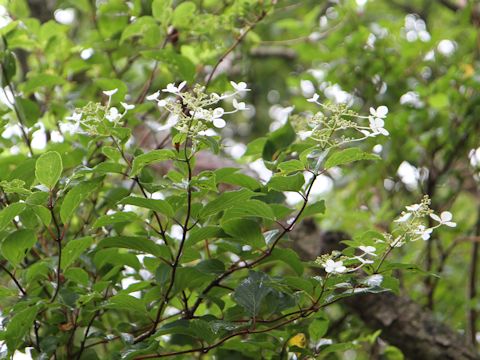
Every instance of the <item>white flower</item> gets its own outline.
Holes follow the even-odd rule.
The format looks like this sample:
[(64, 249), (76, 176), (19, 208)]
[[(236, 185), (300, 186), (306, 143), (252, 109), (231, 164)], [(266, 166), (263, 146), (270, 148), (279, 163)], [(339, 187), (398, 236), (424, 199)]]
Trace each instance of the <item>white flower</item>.
[(376, 286), (380, 286), (383, 280), (383, 276), (379, 274), (374, 274), (364, 279), (363, 282), (367, 285), (372, 287)]
[(118, 89), (117, 88), (115, 89), (103, 91), (104, 94), (109, 97), (113, 96), (116, 92), (117, 94)]
[(373, 133), (372, 135), (374, 136), (378, 134), (381, 134), (387, 136), (389, 135), (389, 133), (384, 127), (384, 121), (380, 118), (376, 118), (371, 116), (369, 117), (370, 129), (371, 129)]
[(415, 212), (421, 209), (422, 205), (420, 204), (411, 204), (413, 205), (406, 206), (406, 209), (411, 212)]
[(159, 100), (157, 104), (158, 107), (165, 107), (167, 105), (167, 101), (165, 100)]
[(430, 217), (434, 220), (438, 222), (442, 225), (445, 225), (451, 227), (456, 227), (456, 223), (451, 221), (453, 217), (453, 216), (450, 212), (446, 211), (445, 211), (440, 214), (440, 218), (438, 215), (434, 214), (430, 214)]
[(343, 261), (336, 261), (336, 262), (330, 259), (328, 260), (327, 260), (323, 266), (324, 266), (326, 272), (329, 273), (343, 273), (348, 269), (344, 266), (343, 265)]
[(108, 112), (105, 116), (106, 117), (108, 121), (112, 122), (116, 122), (121, 116), (121, 115), (116, 107), (111, 107)]
[(166, 88), (162, 90), (165, 92), (176, 94), (180, 93), (183, 88), (185, 87), (186, 83), (186, 81), (184, 81), (178, 85), (178, 87), (173, 84), (175, 83), (172, 83), (168, 84)]
[(315, 93), (311, 98), (307, 99), (308, 102), (317, 102), (317, 101), (319, 98), (319, 94)]
[(232, 86), (237, 92), (242, 92), (249, 91), (252, 89), (247, 88), (247, 84), (244, 82), (234, 83), (236, 82), (231, 81), (230, 82)]
[(82, 113), (80, 113), (74, 112), (72, 115), (66, 118), (68, 120), (74, 120), (72, 121), (78, 122), (80, 121), (82, 117)]
[(374, 256), (376, 256), (375, 252), (376, 250), (376, 248), (372, 246), (359, 246), (358, 248), (366, 254)]
[(405, 213), (399, 218), (394, 221), (395, 222), (405, 222), (411, 218), (412, 214), (408, 212), (406, 213)]
[(246, 108), (246, 106), (244, 102), (239, 102), (235, 99), (234, 98), (232, 104), (235, 109), (238, 110), (245, 110)]
[(160, 90), (156, 91), (156, 92), (152, 94), (147, 96), (146, 99), (147, 100), (151, 101), (155, 100), (159, 100), (158, 99), (160, 95)]
[(355, 259), (362, 263), (363, 264), (372, 264), (374, 261), (366, 259), (363, 258), (359, 256), (355, 256), (354, 259)]
[(417, 229), (414, 232), (415, 234), (420, 235), (421, 238), (426, 241), (426, 240), (430, 239), (431, 234), (433, 231), (433, 229), (431, 228), (427, 228), (423, 225), (419, 225)]
[(123, 103), (125, 102), (120, 102), (120, 103), (124, 108), (127, 111), (135, 108), (135, 105), (131, 104)]
[(377, 118), (384, 119), (388, 113), (388, 109), (387, 107), (382, 105), (383, 106), (380, 106), (376, 109), (370, 107), (370, 113), (373, 117)]
[(213, 110), (213, 114), (212, 114), (214, 119), (217, 118), (221, 118), (224, 114), (225, 112), (223, 108), (219, 107)]

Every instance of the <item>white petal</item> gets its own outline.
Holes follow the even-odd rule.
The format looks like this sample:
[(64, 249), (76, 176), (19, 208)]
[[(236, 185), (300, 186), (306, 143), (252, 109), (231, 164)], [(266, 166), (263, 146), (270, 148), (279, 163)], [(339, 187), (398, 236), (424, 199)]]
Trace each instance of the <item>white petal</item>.
[(185, 81), (184, 81), (180, 83), (177, 90), (179, 92), (184, 88), (187, 82)]
[(135, 105), (131, 104), (126, 104), (128, 103), (121, 102), (121, 104), (124, 108), (126, 110), (130, 110), (135, 108)]
[(115, 89), (103, 91), (104, 94), (110, 97), (116, 93), (117, 93), (118, 89), (117, 88)]
[(449, 211), (446, 211), (442, 212), (440, 216), (442, 221), (443, 222), (447, 222), (451, 220), (452, 220), (453, 216)]
[(431, 215), (430, 213), (430, 217), (434, 220), (438, 222), (442, 222), (441, 218), (437, 215), (432, 213)]
[(157, 100), (160, 94), (160, 90), (156, 91), (156, 92), (152, 94), (147, 96), (146, 99), (147, 100), (151, 101), (153, 100)]
[(225, 120), (224, 120), (220, 118), (215, 118), (213, 121), (213, 125), (217, 128), (223, 128), (227, 125), (226, 124)]
[(451, 227), (456, 227), (457, 224), (455, 222), (447, 221), (449, 222), (445, 222), (444, 225)]
[(373, 107), (370, 107), (369, 111), (370, 109), (370, 114), (375, 117), (377, 116), (376, 111)]
[(383, 106), (379, 106), (376, 111), (377, 116), (383, 118), (388, 114), (388, 107), (381, 105)]

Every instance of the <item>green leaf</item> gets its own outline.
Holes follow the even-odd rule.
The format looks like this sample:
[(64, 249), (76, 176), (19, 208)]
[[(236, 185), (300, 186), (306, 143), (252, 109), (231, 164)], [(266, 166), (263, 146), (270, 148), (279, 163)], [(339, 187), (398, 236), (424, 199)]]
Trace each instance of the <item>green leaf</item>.
[(176, 155), (174, 151), (169, 149), (161, 149), (159, 150), (154, 150), (144, 154), (135, 157), (132, 163), (132, 167), (130, 175), (132, 177), (137, 176), (141, 171), (144, 167), (152, 163), (162, 161), (175, 159)]
[(108, 301), (105, 306), (106, 308), (118, 310), (123, 310), (139, 312), (142, 315), (146, 313), (146, 308), (144, 302), (140, 299), (134, 297), (123, 293), (112, 296)]
[(364, 152), (357, 148), (350, 148), (335, 153), (330, 156), (325, 163), (325, 170), (333, 167), (361, 160), (378, 160), (381, 158), (377, 155), (373, 154)]
[(278, 167), (281, 171), (288, 174), (293, 172), (306, 170), (305, 169), (305, 167), (303, 163), (299, 160), (293, 159), (295, 160), (290, 160), (279, 164)]
[(167, 25), (167, 22), (169, 18), (172, 14), (173, 13), (172, 8), (172, 0), (153, 0), (152, 5), (152, 13), (153, 17), (163, 25)]
[(62, 173), (63, 169), (62, 159), (59, 153), (55, 151), (50, 151), (41, 155), (37, 160), (35, 166), (35, 175), (37, 180), (42, 184), (46, 186), (50, 189), (53, 189), (58, 181)]
[(245, 279), (237, 286), (233, 296), (234, 301), (245, 309), (250, 316), (255, 317), (258, 313), (264, 299), (272, 290), (268, 285), (270, 279), (266, 274), (250, 271), (249, 276)]
[(288, 122), (282, 127), (278, 129), (269, 135), (267, 141), (265, 142), (262, 155), (263, 159), (270, 161), (276, 160), (280, 152), (285, 149), (296, 140), (296, 133), (289, 121)]
[(147, 58), (156, 60), (166, 64), (173, 73), (185, 81), (190, 82), (194, 80), (196, 71), (195, 66), (187, 57), (181, 55), (176, 53), (171, 50), (153, 50), (143, 51), (142, 55)]
[(32, 306), (24, 309), (15, 313), (8, 323), (7, 328), (5, 334), (5, 340), (8, 348), (12, 353), (19, 348), (24, 338), (30, 331), (37, 315), (38, 311), (38, 306)]
[(89, 284), (89, 277), (88, 273), (84, 270), (80, 268), (76, 268), (74, 266), (73, 268), (69, 268), (63, 273), (66, 279), (67, 279), (75, 283), (80, 284), (86, 286)]
[(204, 227), (199, 227), (192, 229), (189, 233), (186, 243), (189, 247), (203, 240), (207, 240), (208, 239), (221, 237), (224, 233), (220, 227), (214, 226), (208, 226)]
[(268, 188), (278, 191), (290, 191), (297, 192), (301, 190), (304, 184), (305, 179), (302, 173), (296, 173), (298, 174), (288, 176), (278, 175), (273, 176), (267, 184)]
[(61, 206), (60, 211), (60, 217), (63, 223), (66, 224), (70, 222), (71, 218), (75, 211), (84, 199), (95, 190), (101, 182), (101, 179), (94, 179), (96, 180), (82, 182), (74, 186), (66, 195)]
[(144, 253), (151, 254), (158, 257), (168, 256), (168, 251), (163, 247), (157, 244), (152, 240), (150, 240), (144, 237), (136, 236), (118, 236), (106, 238), (100, 241), (97, 248), (122, 248), (134, 250)]
[(329, 320), (326, 318), (318, 318), (313, 320), (311, 324), (309, 326), (309, 333), (312, 338), (316, 341), (320, 340), (327, 332), (329, 324)]
[(222, 221), (221, 225), (225, 232), (230, 235), (241, 244), (246, 244), (251, 246), (255, 248), (262, 248), (265, 244), (265, 240), (262, 234), (261, 229), (258, 223), (252, 220), (244, 219), (234, 219), (224, 222)]
[(172, 25), (178, 28), (187, 28), (191, 26), (192, 21), (194, 21), (196, 16), (196, 4), (190, 1), (186, 1), (178, 5), (173, 12)]
[(281, 248), (276, 247), (268, 258), (266, 258), (265, 262), (274, 261), (278, 260), (283, 262), (289, 266), (300, 276), (303, 275), (304, 267), (298, 255), (295, 251), (291, 249)]
[(1, 246), (1, 251), (3, 256), (14, 266), (18, 266), (24, 258), (26, 254), (35, 244), (37, 240), (35, 233), (31, 230), (21, 229), (23, 230), (18, 230), (10, 234), (3, 242)]
[(105, 215), (101, 216), (96, 220), (92, 226), (92, 228), (96, 228), (100, 227), (114, 224), (119, 223), (139, 221), (142, 220), (133, 212), (119, 212), (109, 215)]
[(64, 269), (68, 268), (77, 258), (91, 246), (93, 242), (93, 238), (89, 236), (69, 241), (62, 250), (61, 268)]
[(202, 261), (196, 265), (196, 269), (203, 273), (212, 274), (220, 274), (224, 272), (225, 270), (225, 264), (221, 261), (217, 259), (208, 259)]
[(325, 206), (325, 200), (321, 200), (313, 204), (307, 206), (302, 213), (301, 216), (302, 219), (308, 217), (319, 214), (324, 214), (326, 209)]
[(158, 199), (148, 199), (134, 196), (130, 196), (125, 198), (118, 202), (120, 204), (127, 204), (149, 209), (164, 215), (168, 217), (174, 217), (174, 211), (171, 205), (167, 201)]
[(61, 85), (65, 83), (65, 80), (61, 77), (57, 75), (49, 74), (40, 74), (32, 77), (25, 83), (23, 84), (22, 89), (25, 93), (27, 95), (42, 87), (50, 88), (57, 85)]
[(272, 220), (275, 219), (275, 215), (273, 211), (269, 206), (269, 205), (261, 201), (253, 199), (254, 200), (247, 200), (239, 203), (234, 206), (226, 211), (222, 219), (224, 221), (236, 218), (254, 217), (258, 217)]
[(204, 207), (200, 213), (200, 217), (206, 217), (215, 214), (232, 207), (241, 202), (247, 200), (256, 195), (258, 195), (251, 191), (246, 189), (241, 189), (243, 190), (229, 192), (225, 192), (209, 203)]
[(22, 212), (24, 211), (26, 207), (26, 203), (13, 203), (0, 211), (0, 231), (6, 228), (11, 221)]

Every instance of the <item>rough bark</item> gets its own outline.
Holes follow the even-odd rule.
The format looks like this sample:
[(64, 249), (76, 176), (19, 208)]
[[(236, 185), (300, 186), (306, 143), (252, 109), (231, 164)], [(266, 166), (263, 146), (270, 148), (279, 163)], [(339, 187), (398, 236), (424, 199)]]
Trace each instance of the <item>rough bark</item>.
[[(434, 314), (405, 296), (398, 296), (392, 293), (375, 294), (359, 295), (345, 299), (343, 303), (368, 326), (375, 330), (380, 329), (382, 339), (397, 347), (410, 359), (419, 360), (475, 360), (480, 359), (478, 352), (467, 343), (467, 339), (457, 331), (435, 319)], [(305, 261), (315, 259), (318, 255), (342, 249), (341, 240), (348, 239), (348, 235), (341, 232), (321, 232), (313, 221), (306, 221), (292, 233), (293, 247)]]

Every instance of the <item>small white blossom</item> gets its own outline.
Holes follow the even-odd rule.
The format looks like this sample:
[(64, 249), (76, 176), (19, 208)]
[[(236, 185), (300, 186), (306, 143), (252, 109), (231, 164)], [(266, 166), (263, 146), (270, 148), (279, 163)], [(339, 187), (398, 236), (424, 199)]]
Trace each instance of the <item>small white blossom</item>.
[(431, 234), (433, 231), (433, 229), (431, 228), (427, 228), (423, 225), (419, 225), (417, 229), (414, 232), (415, 234), (420, 235), (421, 238), (426, 241), (426, 240), (430, 239)]
[(376, 109), (370, 107), (370, 113), (373, 117), (377, 118), (384, 119), (388, 113), (388, 109), (387, 107), (382, 105), (383, 106), (380, 106)]
[(314, 93), (312, 97), (306, 100), (309, 102), (317, 102), (319, 98), (319, 94), (315, 93)]
[(244, 102), (239, 102), (235, 99), (234, 98), (232, 104), (235, 109), (238, 110), (245, 110), (246, 108), (246, 106)]
[(147, 96), (146, 99), (147, 100), (151, 101), (155, 100), (159, 100), (158, 99), (160, 95), (160, 90), (156, 91), (156, 92), (152, 94)]
[(176, 94), (180, 93), (181, 91), (185, 86), (186, 85), (186, 81), (182, 81), (178, 86), (178, 87), (173, 83), (168, 84), (166, 88), (162, 90), (165, 92)]
[(378, 134), (381, 134), (387, 136), (389, 135), (389, 133), (384, 127), (384, 122), (381, 118), (369, 117), (370, 129), (371, 129), (373, 133), (372, 135), (374, 136)]
[(365, 278), (363, 282), (367, 285), (372, 287), (381, 285), (383, 281), (383, 276), (379, 274), (375, 274)]
[(120, 119), (121, 115), (116, 107), (111, 107), (113, 108), (110, 108), (105, 116), (109, 122), (115, 122)]
[(411, 204), (413, 205), (406, 206), (406, 209), (410, 212), (415, 212), (421, 209), (422, 205), (420, 204)]
[(123, 103), (125, 102), (120, 102), (120, 103), (124, 108), (127, 111), (135, 108), (135, 105), (131, 104)]
[(408, 212), (406, 213), (405, 213), (399, 218), (394, 221), (395, 222), (405, 222), (411, 218), (412, 214)]
[(118, 89), (117, 88), (115, 89), (103, 91), (104, 94), (109, 97), (113, 96), (116, 92), (117, 94)]
[(78, 122), (80, 121), (82, 117), (82, 113), (80, 113), (74, 112), (72, 115), (66, 118), (68, 120), (74, 120), (72, 121)]
[(236, 91), (241, 93), (242, 92), (249, 91), (252, 90), (248, 88), (246, 83), (244, 82), (234, 83), (236, 82), (231, 81), (230, 82), (232, 86)]
[(157, 104), (157, 106), (161, 108), (161, 107), (165, 107), (167, 105), (167, 101), (165, 100), (159, 100)]
[(430, 217), (434, 220), (438, 222), (442, 225), (445, 225), (451, 227), (456, 227), (456, 223), (451, 221), (453, 217), (451, 213), (447, 211), (445, 211), (440, 214), (440, 218), (438, 215), (434, 214), (430, 214)]
[(366, 254), (369, 255), (376, 256), (375, 252), (376, 250), (376, 248), (372, 246), (359, 246), (358, 248)]
[(327, 260), (323, 266), (324, 266), (326, 272), (335, 274), (336, 273), (342, 273), (346, 272), (347, 268), (343, 265), (343, 261), (334, 261), (330, 259), (328, 260)]

